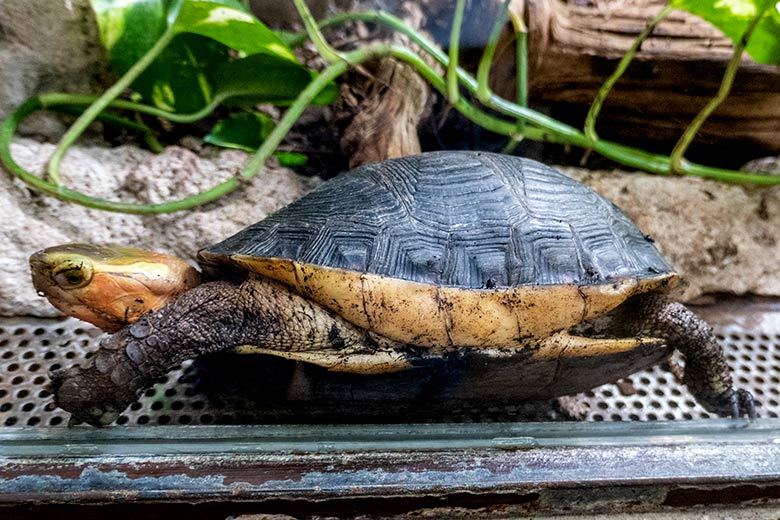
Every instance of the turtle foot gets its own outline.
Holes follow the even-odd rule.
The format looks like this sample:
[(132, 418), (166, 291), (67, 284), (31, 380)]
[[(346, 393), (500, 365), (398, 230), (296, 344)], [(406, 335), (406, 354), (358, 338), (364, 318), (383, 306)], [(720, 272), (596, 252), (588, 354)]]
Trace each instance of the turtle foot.
[(71, 413), (70, 426), (84, 422), (97, 427), (105, 426), (113, 422), (129, 404), (136, 400), (135, 394), (123, 395), (125, 389), (118, 388), (114, 385), (105, 385), (96, 379), (89, 367), (74, 367), (55, 371), (50, 374), (51, 383), (50, 387), (53, 394), (55, 404), (62, 409)]
[(731, 417), (735, 419), (746, 416), (752, 421), (756, 418), (755, 402), (751, 393), (742, 389), (736, 390), (729, 388), (728, 390), (711, 399), (699, 399), (708, 411), (715, 413), (722, 417)]
[(100, 350), (82, 365), (53, 371), (50, 375), (50, 388), (57, 406), (71, 413), (70, 425), (85, 422), (94, 426), (105, 426), (113, 422), (125, 408), (137, 399), (138, 391), (146, 387), (146, 380), (130, 362), (123, 349), (116, 349), (116, 343), (122, 344), (121, 339), (114, 336), (102, 341)]

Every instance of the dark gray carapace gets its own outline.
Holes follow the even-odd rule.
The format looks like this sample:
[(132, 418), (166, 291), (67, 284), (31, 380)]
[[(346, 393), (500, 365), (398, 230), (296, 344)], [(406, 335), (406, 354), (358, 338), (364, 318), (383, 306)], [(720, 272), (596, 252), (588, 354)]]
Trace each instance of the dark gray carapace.
[(427, 153), (358, 167), (322, 185), (307, 196), (205, 251), (210, 256), (238, 255), (288, 259), (292, 261), (450, 287), (473, 289), (526, 285), (599, 284), (623, 277), (640, 279), (674, 271), (652, 243), (619, 208), (584, 185), (543, 164), (525, 158), (482, 152), (444, 152)]

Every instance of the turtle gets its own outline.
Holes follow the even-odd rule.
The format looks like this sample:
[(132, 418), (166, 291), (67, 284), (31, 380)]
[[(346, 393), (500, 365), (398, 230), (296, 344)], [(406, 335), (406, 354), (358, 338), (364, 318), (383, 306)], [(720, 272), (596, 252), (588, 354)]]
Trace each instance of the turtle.
[[(712, 413), (723, 416), (756, 416), (751, 393), (734, 388), (722, 349), (709, 326), (669, 295), (682, 279), (654, 244), (614, 203), (553, 168), (527, 158), (477, 151), (438, 151), (363, 165), (328, 180), (300, 199), (230, 237), (197, 252), (200, 275), (178, 265), (181, 280), (165, 274), (169, 297), (146, 298), (138, 292), (132, 299), (148, 312), (128, 312), (125, 326), (103, 340), (94, 355), (83, 364), (53, 371), (50, 385), (56, 405), (72, 413), (72, 420), (99, 426), (111, 423), (139, 394), (185, 360), (217, 352), (271, 355), (367, 379), (397, 374), (411, 380), (425, 367), (465, 367), (456, 381), (438, 381), (442, 386), (455, 385), (441, 395), (490, 399), (503, 393), (517, 400), (548, 398), (584, 391), (661, 362), (675, 349), (684, 355), (686, 363), (684, 382), (699, 403)], [(118, 299), (104, 294), (106, 284), (92, 288), (98, 272), (112, 272), (113, 263), (130, 264), (122, 250), (70, 244), (38, 252), (30, 257), (34, 286), (60, 308), (71, 310)], [(142, 264), (172, 263), (134, 249), (129, 255)], [(80, 305), (67, 304), (69, 287), (78, 286)], [(100, 308), (88, 310), (86, 317), (110, 314)]]

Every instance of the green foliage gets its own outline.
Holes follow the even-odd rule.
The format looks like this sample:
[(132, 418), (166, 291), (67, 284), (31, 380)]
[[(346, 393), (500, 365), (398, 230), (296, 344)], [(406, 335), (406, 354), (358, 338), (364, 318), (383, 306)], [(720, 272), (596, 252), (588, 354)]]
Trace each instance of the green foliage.
[(766, 9), (763, 16), (757, 25), (745, 48), (746, 52), (759, 63), (780, 65), (780, 4), (773, 0), (671, 0), (670, 4), (676, 8), (684, 10), (701, 17), (715, 26), (736, 43), (740, 40), (753, 19), (757, 16), (760, 11)]
[[(165, 110), (182, 113), (193, 112), (207, 105), (212, 99), (211, 73), (214, 68), (228, 59), (228, 48), (208, 38), (192, 34), (182, 34), (175, 38), (132, 84), (132, 88), (144, 99)], [(110, 62), (118, 74), (125, 74), (155, 43), (167, 29), (165, 2), (161, 0), (140, 0), (124, 3), (113, 0), (92, 0), (102, 41), (107, 50)]]
[[(91, 0), (99, 28), (101, 39), (107, 50), (112, 65), (119, 74), (125, 74), (168, 33), (172, 40), (132, 83), (131, 87), (142, 98), (160, 109), (180, 114), (195, 113), (216, 103), (232, 106), (249, 107), (262, 102), (288, 106), (314, 78), (314, 74), (300, 64), (287, 44), (234, 0), (124, 0)], [(254, 151), (261, 142), (256, 140), (259, 135), (267, 136), (267, 132), (253, 132), (259, 120), (255, 117), (250, 121), (246, 114), (240, 114), (216, 126), (207, 141), (220, 146), (235, 146)], [(317, 104), (330, 103), (338, 94), (338, 87), (332, 82), (312, 101)], [(240, 121), (250, 124), (243, 136), (254, 135), (250, 145), (243, 146), (244, 140), (225, 137), (235, 135), (236, 124)], [(231, 49), (238, 58), (231, 57)]]
[[(274, 103), (289, 104), (312, 78), (312, 74), (298, 63), (290, 48), (272, 31), (245, 10), (240, 3), (230, 0), (178, 0), (167, 8), (165, 0), (92, 0), (102, 41), (106, 48), (112, 65), (119, 74), (125, 74), (170, 29), (176, 37), (132, 84), (133, 89), (158, 108), (179, 113), (194, 112), (209, 104), (215, 96), (230, 97), (233, 104)], [(334, 97), (335, 85), (317, 101), (323, 103)], [(229, 49), (236, 51), (244, 59), (230, 60)], [(233, 96), (232, 92), (239, 92), (241, 97)], [(266, 74), (262, 67), (267, 67), (270, 73)]]
[[(223, 64), (217, 70), (215, 76), (215, 85), (217, 94), (224, 99), (222, 103), (227, 106), (240, 106), (245, 107), (263, 103), (271, 103), (281, 106), (286, 106), (293, 102), (304, 88), (312, 81), (314, 74), (302, 66), (290, 63), (287, 59), (267, 54), (257, 54)], [(327, 104), (335, 100), (338, 95), (337, 84), (331, 83), (314, 98), (313, 104)]]
[[(238, 149), (252, 153), (256, 152), (271, 133), (276, 126), (274, 121), (267, 115), (257, 112), (236, 114), (217, 123), (209, 134), (204, 137), (204, 141), (217, 146)], [(308, 156), (299, 153), (286, 151), (276, 151), (274, 154), (281, 165), (286, 166), (304, 166), (308, 161)]]
[(170, 44), (133, 84), (133, 88), (146, 100), (150, 101), (159, 108), (173, 112), (182, 113), (194, 112), (206, 106), (213, 99), (213, 78), (214, 68), (228, 58), (228, 48), (214, 41), (194, 34), (183, 34), (176, 37)]
[(114, 0), (91, 0), (91, 5), (95, 13), (101, 41), (108, 52), (109, 59), (113, 67), (121, 74), (125, 72), (145, 54), (154, 44), (166, 29), (166, 10), (164, 0), (139, 0), (124, 4), (120, 4)]
[(277, 35), (244, 9), (240, 3), (232, 0), (178, 0), (170, 10), (168, 16), (169, 23), (176, 33), (193, 33), (208, 37), (246, 55), (262, 53), (282, 57), (294, 62), (298, 62), (292, 51)]
[(303, 154), (295, 152), (283, 151), (278, 151), (274, 154), (277, 158), (277, 159), (282, 166), (292, 167), (297, 166), (305, 166), (308, 162), (308, 157)]
[(255, 152), (272, 131), (275, 125), (274, 121), (267, 115), (256, 112), (240, 113), (218, 122), (209, 134), (204, 137), (204, 141), (214, 145), (243, 150), (249, 152)]
[[(627, 166), (662, 175), (682, 174), (759, 186), (780, 185), (779, 176), (747, 173), (693, 163), (685, 159), (686, 147), (708, 115), (726, 98), (739, 66), (746, 40), (753, 58), (766, 63), (778, 63), (778, 3), (743, 0), (672, 0), (673, 4), (710, 19), (736, 42), (717, 93), (686, 130), (670, 157), (600, 138), (595, 131), (598, 106), (631, 61), (642, 43), (673, 6), (665, 6), (626, 54), (617, 69), (601, 89), (584, 132), (524, 105), (503, 99), (490, 90), (488, 69), (476, 78), (452, 62), (447, 54), (397, 17), (383, 11), (340, 14), (319, 23), (312, 18), (304, 0), (293, 0), (316, 50), (329, 65), (316, 75), (294, 61), (285, 40), (299, 45), (306, 37), (276, 37), (234, 0), (93, 0), (102, 39), (117, 70), (127, 72), (99, 97), (58, 93), (42, 94), (27, 100), (0, 124), (0, 161), (7, 171), (42, 193), (89, 207), (111, 211), (142, 214), (175, 212), (208, 203), (234, 190), (253, 177), (274, 152), (282, 164), (303, 164), (306, 156), (276, 150), (305, 109), (313, 103), (326, 103), (338, 95), (334, 82), (348, 70), (381, 57), (391, 57), (410, 65), (442, 95), (449, 95), (455, 109), (484, 129), (506, 136), (513, 142), (524, 138), (586, 148)], [(141, 133), (154, 147), (159, 145), (147, 126), (106, 110), (129, 110), (182, 123), (192, 123), (210, 114), (219, 103), (242, 108), (243, 112), (217, 124), (207, 138), (208, 142), (257, 152), (240, 173), (200, 193), (154, 205), (102, 199), (66, 187), (58, 173), (61, 158), (92, 121), (100, 118)], [(47, 179), (32, 174), (15, 162), (9, 145), (20, 123), (38, 110), (66, 110), (79, 106), (88, 106), (62, 138), (48, 162)], [(375, 42), (344, 52), (335, 51), (326, 41), (319, 28), (356, 21), (383, 24), (406, 36), (414, 46)], [(289, 106), (275, 125), (258, 113), (247, 113), (245, 107), (263, 101)], [(142, 96), (168, 108), (193, 107), (208, 102), (202, 109), (189, 113), (177, 113), (119, 98), (131, 86)], [(527, 67), (526, 57), (518, 60), (518, 70)], [(466, 91), (469, 95), (452, 95), (455, 89)], [(517, 53), (526, 53), (520, 39)], [(466, 0), (457, 0), (460, 9)], [(454, 31), (452, 41), (459, 41)]]

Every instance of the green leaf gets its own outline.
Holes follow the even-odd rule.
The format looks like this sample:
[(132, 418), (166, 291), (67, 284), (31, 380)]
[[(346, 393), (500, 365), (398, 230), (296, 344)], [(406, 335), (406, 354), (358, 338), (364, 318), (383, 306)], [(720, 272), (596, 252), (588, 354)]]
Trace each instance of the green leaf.
[(209, 134), (204, 137), (204, 141), (214, 145), (243, 150), (249, 152), (255, 152), (273, 129), (275, 124), (271, 118), (261, 113), (254, 112), (236, 114), (227, 119), (218, 122)]
[(278, 151), (273, 154), (277, 157), (280, 165), (289, 167), (300, 166), (305, 166), (308, 162), (308, 156), (300, 153), (294, 152), (282, 151)]
[(248, 55), (261, 53), (275, 55), (297, 63), (296, 57), (290, 49), (277, 35), (244, 9), (239, 2), (232, 0), (181, 0), (172, 7), (169, 18), (176, 33), (194, 33), (211, 38), (233, 49)]
[(101, 41), (108, 52), (109, 59), (112, 65), (118, 73), (123, 74), (150, 49), (166, 29), (166, 5), (164, 0), (134, 0), (127, 2), (119, 2), (115, 0), (91, 0), (90, 3), (95, 14)]
[(210, 39), (194, 34), (183, 34), (175, 37), (173, 41), (136, 81), (134, 85), (145, 98), (151, 100), (157, 107), (180, 113), (187, 113), (196, 111), (209, 103), (213, 96), (214, 71), (229, 58), (228, 48)]
[[(204, 137), (204, 141), (217, 146), (241, 150), (251, 153), (255, 153), (276, 125), (273, 120), (264, 114), (256, 112), (237, 114), (217, 123), (209, 134)], [(304, 166), (308, 161), (308, 156), (296, 152), (278, 151), (274, 153), (281, 166)]]
[(739, 41), (751, 21), (765, 5), (772, 5), (767, 10), (756, 27), (746, 47), (746, 52), (757, 62), (767, 64), (780, 64), (780, 5), (773, 0), (671, 0), (671, 5), (676, 8), (685, 10), (704, 19), (718, 28), (728, 37), (735, 42)]
[[(133, 82), (132, 87), (145, 100), (160, 108), (181, 113), (193, 112), (205, 106), (212, 98), (213, 71), (229, 58), (227, 47), (213, 40), (194, 34), (182, 34), (175, 37), (150, 66)], [(166, 29), (166, 12), (164, 0), (135, 0), (120, 2), (113, 0), (92, 0), (92, 6), (95, 11), (101, 39), (108, 52), (110, 62), (117, 73), (123, 74), (129, 69), (151, 48)]]
[[(215, 77), (215, 94), (223, 98), (226, 106), (250, 106), (260, 103), (271, 103), (282, 106), (291, 104), (305, 87), (312, 81), (314, 74), (303, 66), (280, 57), (266, 54), (257, 54), (225, 64), (219, 68)], [(313, 104), (326, 104), (335, 100), (339, 93), (338, 84), (331, 83), (313, 99)]]
[[(151, 48), (171, 24), (177, 35), (148, 68), (133, 82), (132, 87), (142, 98), (160, 108), (180, 113), (191, 113), (203, 108), (217, 95), (235, 106), (250, 106), (257, 103), (268, 102), (289, 105), (313, 78), (313, 73), (299, 64), (286, 44), (234, 0), (175, 0), (169, 9), (170, 0), (91, 0), (96, 14), (102, 42), (106, 45), (112, 65), (119, 74), (124, 74)], [(333, 83), (317, 96), (315, 103), (330, 103), (338, 94), (338, 87)], [(230, 62), (228, 47), (250, 56)]]

